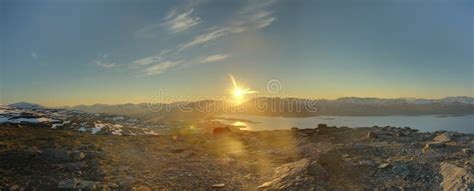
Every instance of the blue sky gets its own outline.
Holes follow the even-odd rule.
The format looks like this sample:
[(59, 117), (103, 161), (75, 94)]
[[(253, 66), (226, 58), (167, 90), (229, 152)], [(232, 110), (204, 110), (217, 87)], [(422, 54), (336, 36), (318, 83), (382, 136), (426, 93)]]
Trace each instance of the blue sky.
[[(162, 88), (166, 96), (192, 98), (226, 96), (231, 85), (228, 74), (233, 74), (239, 82), (265, 96), (286, 96), (320, 98), (334, 98), (348, 96), (371, 97), (414, 97), (437, 98), (448, 96), (473, 96), (474, 5), (472, 1), (429, 1), (379, 0), (375, 1), (319, 0), (220, 1), (216, 0), (160, 1), (79, 1), (71, 0), (19, 1), (5, 0), (0, 3), (1, 76), (0, 87), (1, 102), (5, 104), (20, 101), (28, 101), (52, 106), (103, 103), (137, 103), (150, 101)], [(281, 91), (274, 94), (266, 91), (267, 82), (275, 78), (281, 82)]]

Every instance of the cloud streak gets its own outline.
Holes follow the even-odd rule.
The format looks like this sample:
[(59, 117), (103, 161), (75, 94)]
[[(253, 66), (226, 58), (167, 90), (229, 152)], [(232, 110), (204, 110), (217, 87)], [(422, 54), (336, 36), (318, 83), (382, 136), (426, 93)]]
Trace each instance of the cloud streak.
[(170, 69), (179, 65), (185, 61), (183, 60), (180, 60), (176, 61), (164, 61), (147, 68), (142, 71), (147, 75), (156, 75), (161, 74)]
[(167, 27), (169, 31), (176, 33), (185, 31), (201, 23), (201, 19), (200, 18), (196, 16), (192, 16), (194, 9), (190, 9), (184, 13), (178, 14), (176, 10), (172, 10), (165, 19), (165, 23), (161, 24)]
[(227, 25), (222, 27), (214, 27), (209, 29), (206, 32), (196, 36), (190, 41), (183, 43), (179, 44), (176, 49), (179, 51), (181, 51), (194, 46), (204, 44), (210, 41), (215, 40), (221, 38), (230, 34), (235, 34), (240, 33), (246, 31), (250, 29), (261, 29), (266, 27), (272, 24), (277, 18), (273, 15), (273, 11), (265, 10), (275, 2), (271, 0), (269, 1), (259, 1), (251, 3), (244, 7), (238, 13), (235, 19)]
[(191, 41), (178, 45), (178, 51), (181, 51), (188, 48), (192, 47), (196, 45), (203, 44), (209, 41), (228, 35), (228, 34), (237, 33), (243, 32), (246, 29), (239, 27), (219, 27), (221, 28), (217, 28), (209, 30), (209, 32), (199, 35), (195, 37)]
[(135, 65), (139, 65), (142, 66), (149, 65), (154, 63), (158, 63), (164, 60), (163, 59), (163, 58), (159, 56), (149, 56), (151, 57), (147, 57), (133, 61), (134, 66)]
[(202, 22), (202, 19), (194, 14), (194, 8), (192, 7), (198, 6), (199, 2), (192, 1), (188, 1), (184, 6), (180, 6), (172, 9), (162, 20), (162, 22), (147, 25), (135, 31), (134, 36), (136, 38), (156, 38), (160, 32), (164, 27), (168, 31), (173, 34), (183, 32), (188, 30), (198, 25)]
[[(199, 57), (188, 60), (183, 59), (175, 61), (164, 59), (172, 54), (173, 58), (180, 52), (193, 47), (206, 44), (208, 42), (217, 40), (229, 35), (238, 34), (250, 30), (260, 30), (271, 25), (276, 19), (273, 11), (268, 10), (275, 1), (273, 0), (267, 0), (265, 1), (251, 1), (239, 9), (228, 23), (220, 26), (208, 28), (206, 31), (196, 35), (188, 41), (180, 43), (172, 48), (163, 49), (158, 55), (143, 58), (134, 61), (132, 65), (141, 67), (146, 66), (148, 67), (142, 71), (147, 75), (156, 75), (164, 73), (170, 69), (181, 65), (186, 66), (199, 63), (208, 63), (222, 61), (230, 56), (226, 54), (216, 54), (205, 57)], [(168, 30), (177, 33), (187, 30), (201, 23), (201, 19), (198, 17), (192, 16), (194, 10), (191, 6), (184, 9), (188, 11), (186, 11), (178, 14), (177, 9), (173, 9), (165, 18), (163, 26), (167, 26)]]
[(97, 60), (95, 62), (97, 66), (99, 66), (103, 68), (112, 68), (117, 66), (117, 64), (110, 62), (105, 62)]
[(226, 59), (230, 56), (226, 54), (214, 54), (216, 55), (211, 55), (198, 61), (198, 63), (207, 63), (221, 61)]

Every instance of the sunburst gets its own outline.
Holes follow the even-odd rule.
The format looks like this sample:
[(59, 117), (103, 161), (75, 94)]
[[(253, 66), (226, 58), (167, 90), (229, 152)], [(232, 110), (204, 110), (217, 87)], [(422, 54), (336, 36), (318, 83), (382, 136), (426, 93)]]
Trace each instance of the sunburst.
[(241, 84), (239, 85), (236, 80), (234, 76), (231, 73), (229, 76), (231, 80), (233, 85), (233, 90), (232, 88), (231, 93), (234, 98), (235, 103), (239, 104), (243, 102), (245, 100), (245, 96), (250, 94), (254, 94), (258, 92), (256, 91), (254, 91), (249, 88), (244, 88)]

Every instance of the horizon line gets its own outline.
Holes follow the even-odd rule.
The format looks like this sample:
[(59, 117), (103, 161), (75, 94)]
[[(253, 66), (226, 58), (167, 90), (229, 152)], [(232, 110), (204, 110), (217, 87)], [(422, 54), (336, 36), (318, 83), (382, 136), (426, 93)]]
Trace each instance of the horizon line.
[[(292, 99), (299, 99), (320, 100), (324, 100), (333, 101), (345, 98), (349, 98), (370, 99), (389, 99), (393, 100), (400, 99), (410, 99), (433, 100), (439, 100), (449, 98), (458, 98), (462, 97), (469, 98), (474, 98), (474, 96), (460, 95), (458, 96), (447, 96), (439, 98), (431, 98), (409, 97), (398, 97), (394, 98), (380, 97), (364, 97), (350, 96), (334, 98), (333, 99), (327, 98), (304, 98), (288, 96), (289, 97), (282, 97), (278, 96), (274, 97), (268, 96), (260, 96), (248, 99), (247, 101), (258, 98), (269, 98)], [(134, 102), (116, 103), (111, 104), (109, 103), (104, 103), (84, 104), (68, 105), (56, 106), (52, 106), (45, 104), (41, 104), (36, 102), (28, 101), (15, 101), (17, 102), (12, 102), (7, 104), (1, 103), (0, 104), (1, 105), (6, 106), (19, 103), (23, 103), (36, 104), (42, 106), (54, 108), (71, 107), (83, 106), (104, 105), (121, 105), (132, 104), (136, 105), (141, 104), (148, 104), (151, 102), (140, 102), (132, 103)], [(226, 100), (210, 99), (198, 99), (194, 100), (188, 101), (185, 100), (181, 101), (165, 102), (153, 103), (156, 104), (170, 104), (183, 102), (187, 102), (212, 101), (224, 101)]]

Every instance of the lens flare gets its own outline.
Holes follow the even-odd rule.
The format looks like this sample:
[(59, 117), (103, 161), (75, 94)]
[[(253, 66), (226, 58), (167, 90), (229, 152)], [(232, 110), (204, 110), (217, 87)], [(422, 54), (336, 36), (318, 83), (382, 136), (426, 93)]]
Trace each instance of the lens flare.
[(233, 87), (233, 88), (231, 91), (231, 93), (234, 98), (235, 103), (239, 104), (245, 101), (245, 96), (249, 94), (254, 94), (258, 92), (256, 91), (254, 91), (249, 88), (243, 88), (242, 85), (239, 85), (236, 80), (234, 76), (231, 73), (229, 76), (231, 80)]

